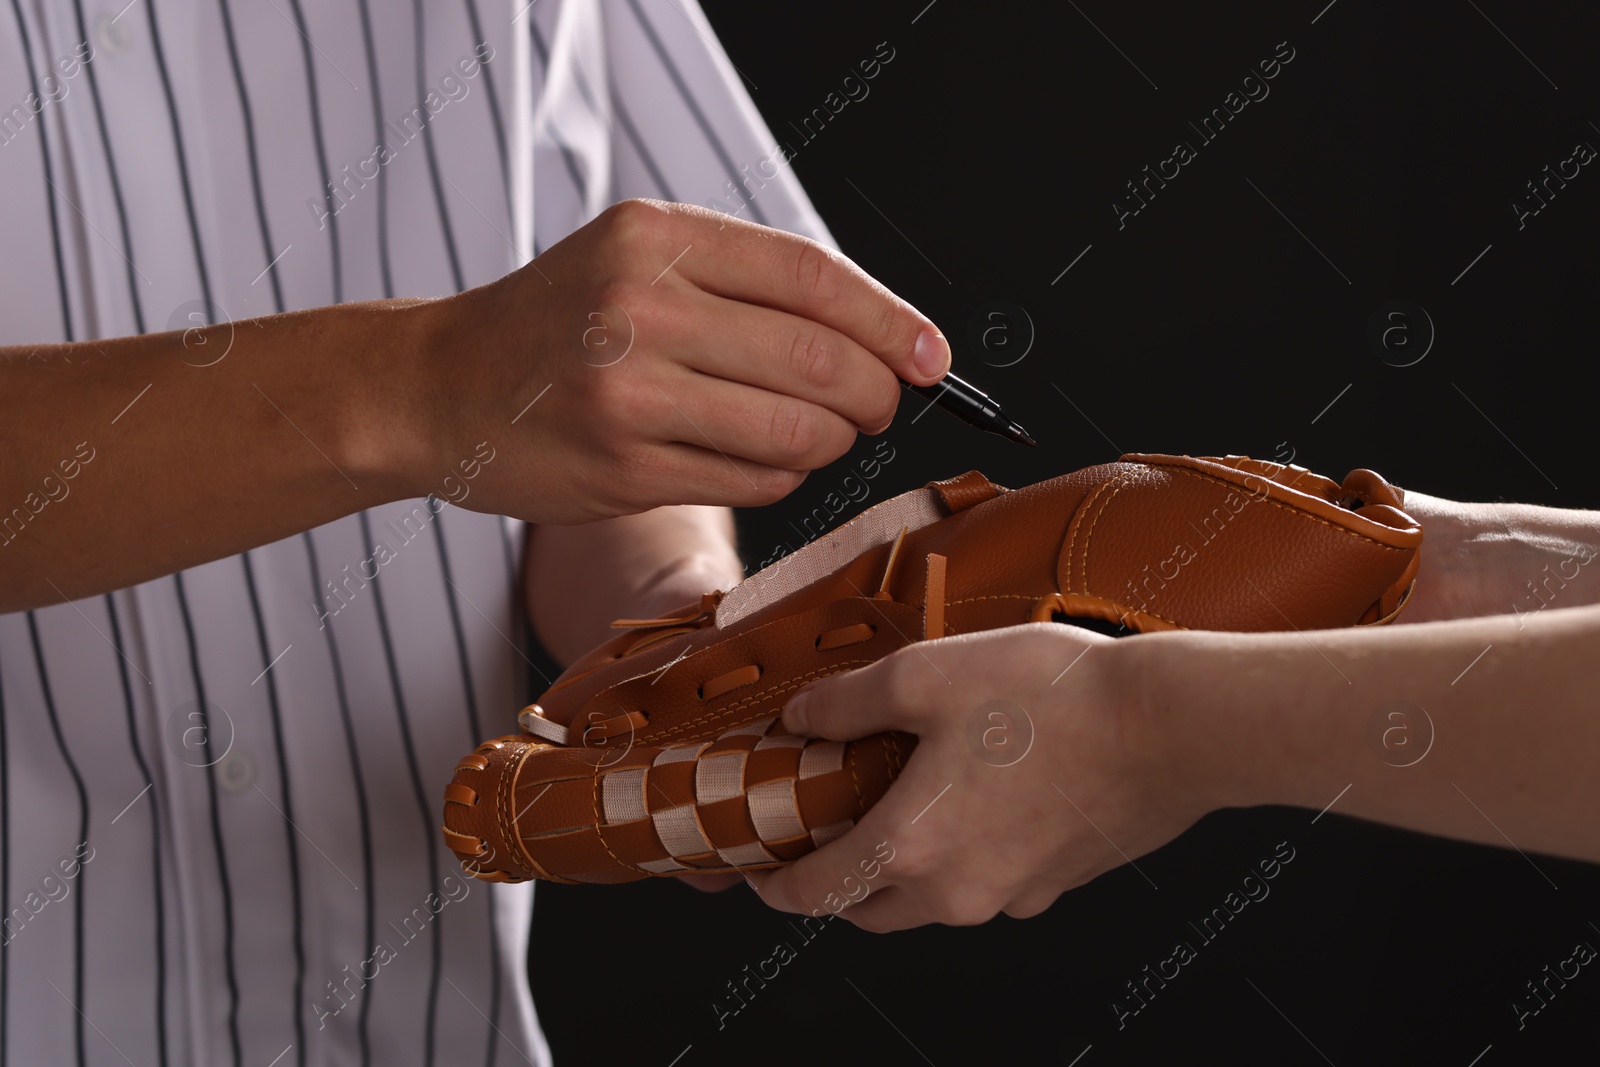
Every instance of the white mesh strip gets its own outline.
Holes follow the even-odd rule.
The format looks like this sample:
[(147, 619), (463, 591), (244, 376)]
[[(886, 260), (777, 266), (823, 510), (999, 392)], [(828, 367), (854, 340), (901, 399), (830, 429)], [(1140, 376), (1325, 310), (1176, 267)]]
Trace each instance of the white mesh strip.
[(638, 821), (648, 816), (645, 794), (646, 767), (611, 772), (603, 776), (602, 784), (604, 812), (607, 823), (613, 825)]
[(686, 745), (679, 747), (664, 748), (655, 758), (652, 765), (657, 766), (672, 763), (694, 761), (704, 749), (709, 746), (710, 742), (703, 743)]
[(781, 735), (769, 735), (762, 738), (755, 746), (756, 751), (777, 748), (799, 748), (804, 746), (808, 739), (797, 735), (785, 734)]
[(697, 763), (695, 770), (695, 793), (698, 804), (707, 804), (729, 799), (738, 796), (742, 790), (743, 772), (746, 752), (724, 752), (709, 756)]
[(824, 742), (810, 745), (802, 751), (798, 771), (799, 778), (805, 779), (842, 770), (845, 744), (838, 742)]
[(703, 855), (713, 851), (701, 829), (693, 805), (684, 805), (678, 807), (656, 811), (652, 816), (655, 830), (663, 845), (673, 857), (682, 857)]
[(799, 814), (793, 779), (762, 783), (748, 790), (749, 812), (761, 841), (785, 841), (802, 835), (807, 831)]
[(746, 616), (837, 572), (868, 550), (896, 539), (904, 527), (914, 531), (946, 517), (944, 504), (936, 489), (925, 488), (912, 491), (874, 506), (826, 536), (803, 547), (741, 582), (726, 594), (716, 609), (715, 622), (718, 628), (728, 627)]
[(692, 869), (686, 865), (682, 864), (673, 859), (668, 859), (645, 861), (637, 864), (638, 867), (652, 873), (661, 874)]
[(850, 820), (814, 829), (810, 833), (815, 845), (820, 848), (842, 836), (855, 826)]
[(751, 723), (747, 725), (726, 731), (720, 737), (748, 736), (763, 736), (777, 720), (777, 717), (769, 717)]
[(753, 842), (748, 844), (726, 849), (719, 849), (718, 854), (732, 866), (741, 867), (775, 862), (777, 858), (759, 844)]
[(538, 705), (532, 705), (518, 712), (517, 720), (520, 727), (526, 732), (564, 747), (568, 741), (568, 728), (544, 718), (535, 711)]

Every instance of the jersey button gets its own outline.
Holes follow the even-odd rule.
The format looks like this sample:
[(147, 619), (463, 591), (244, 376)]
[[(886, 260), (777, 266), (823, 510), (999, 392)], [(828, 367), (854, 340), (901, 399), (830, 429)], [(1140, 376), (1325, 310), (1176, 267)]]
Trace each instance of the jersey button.
[[(132, 46), (134, 34), (131, 27), (121, 14), (104, 12), (97, 17), (95, 25), (95, 43), (97, 48), (111, 55), (116, 55), (125, 52)], [(123, 7), (123, 15), (128, 10)]]
[(230, 793), (239, 793), (249, 788), (255, 782), (256, 768), (251, 758), (238, 748), (233, 748), (216, 766), (217, 780), (223, 789)]

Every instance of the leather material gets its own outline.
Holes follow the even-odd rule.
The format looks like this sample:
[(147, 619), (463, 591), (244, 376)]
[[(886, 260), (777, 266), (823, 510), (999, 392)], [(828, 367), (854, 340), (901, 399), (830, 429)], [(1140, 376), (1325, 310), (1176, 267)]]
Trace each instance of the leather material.
[(1259, 631), (1383, 625), (1403, 608), (1417, 571), (1423, 529), (1403, 511), (1405, 494), (1369, 470), (1352, 471), (1340, 484), (1302, 468), (1235, 456), (1210, 458), (1133, 454), (1017, 490), (1006, 490), (973, 471), (888, 500), (732, 589), (657, 620), (618, 620), (618, 634), (571, 665), (537, 703), (519, 713), (521, 732), (489, 741), (462, 760), (444, 798), (444, 835), (470, 874), (498, 881), (622, 882), (648, 876), (775, 866), (795, 859), (847, 831), (890, 786), (916, 744), (912, 736), (886, 733), (843, 744), (786, 735), (778, 718), (788, 697), (809, 681), (869, 664), (915, 641), (1055, 618), (1100, 620), (1136, 633), (1178, 628)]

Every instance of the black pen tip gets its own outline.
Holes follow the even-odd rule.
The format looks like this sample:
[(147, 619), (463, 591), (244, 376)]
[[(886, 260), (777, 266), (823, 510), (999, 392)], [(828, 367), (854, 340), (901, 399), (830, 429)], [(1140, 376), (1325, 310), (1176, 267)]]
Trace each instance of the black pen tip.
[(1037, 447), (1037, 442), (1025, 430), (1020, 424), (1010, 421), (1005, 430), (1005, 435), (1011, 439), (1031, 447)]

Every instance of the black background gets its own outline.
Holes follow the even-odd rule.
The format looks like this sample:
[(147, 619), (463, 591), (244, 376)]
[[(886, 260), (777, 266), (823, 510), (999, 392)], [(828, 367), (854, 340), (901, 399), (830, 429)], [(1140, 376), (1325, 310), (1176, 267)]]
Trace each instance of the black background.
[[(994, 395), (1041, 443), (1036, 452), (965, 428), (909, 396), (885, 438), (894, 449), (866, 504), (972, 467), (1015, 487), (1135, 450), (1286, 458), (1336, 478), (1357, 465), (1439, 496), (1593, 507), (1595, 241), (1600, 166), (1588, 165), (1520, 228), (1512, 204), (1581, 142), (1600, 147), (1594, 52), (1600, 18), (1592, 4), (1306, 2), (1215, 5), (992, 5), (951, 0), (773, 6), (705, 0), (710, 19), (843, 251), (942, 325), (955, 346), (955, 370)], [(1519, 1030), (1511, 1001), (1583, 940), (1600, 947), (1600, 871), (1586, 865), (1445, 841), (1297, 809), (1218, 812), (1148, 858), (1069, 894), (1039, 918), (875, 936), (836, 921), (806, 944), (744, 887), (710, 897), (662, 880), (617, 887), (539, 886), (531, 959), (535, 999), (559, 1063), (1056, 1063), (1236, 1062), (1505, 1064), (1593, 1058), (1600, 977), (1586, 969)], [(1265, 900), (1250, 905), (1121, 1031), (1110, 1002), (1177, 942), (1282, 840), (1296, 849)], [(749, 564), (801, 543), (796, 527), (875, 446), (868, 440), (776, 506), (739, 516)], [(1295, 58), (1208, 144), (1191, 129), (1283, 42)], [(808, 144), (793, 129), (886, 40), (895, 56)], [(720, 1030), (711, 1003), (786, 939), (799, 956)], [(1183, 140), (1198, 153), (1138, 214), (1119, 221), (1111, 205)], [(1425, 308), (1437, 336), (1423, 359), (1429, 328), (1413, 311), (1386, 362), (1366, 340), (1373, 313), (1399, 299)], [(998, 328), (986, 353), (968, 340), (973, 321)], [(982, 318), (996, 300), (1026, 313)]]

